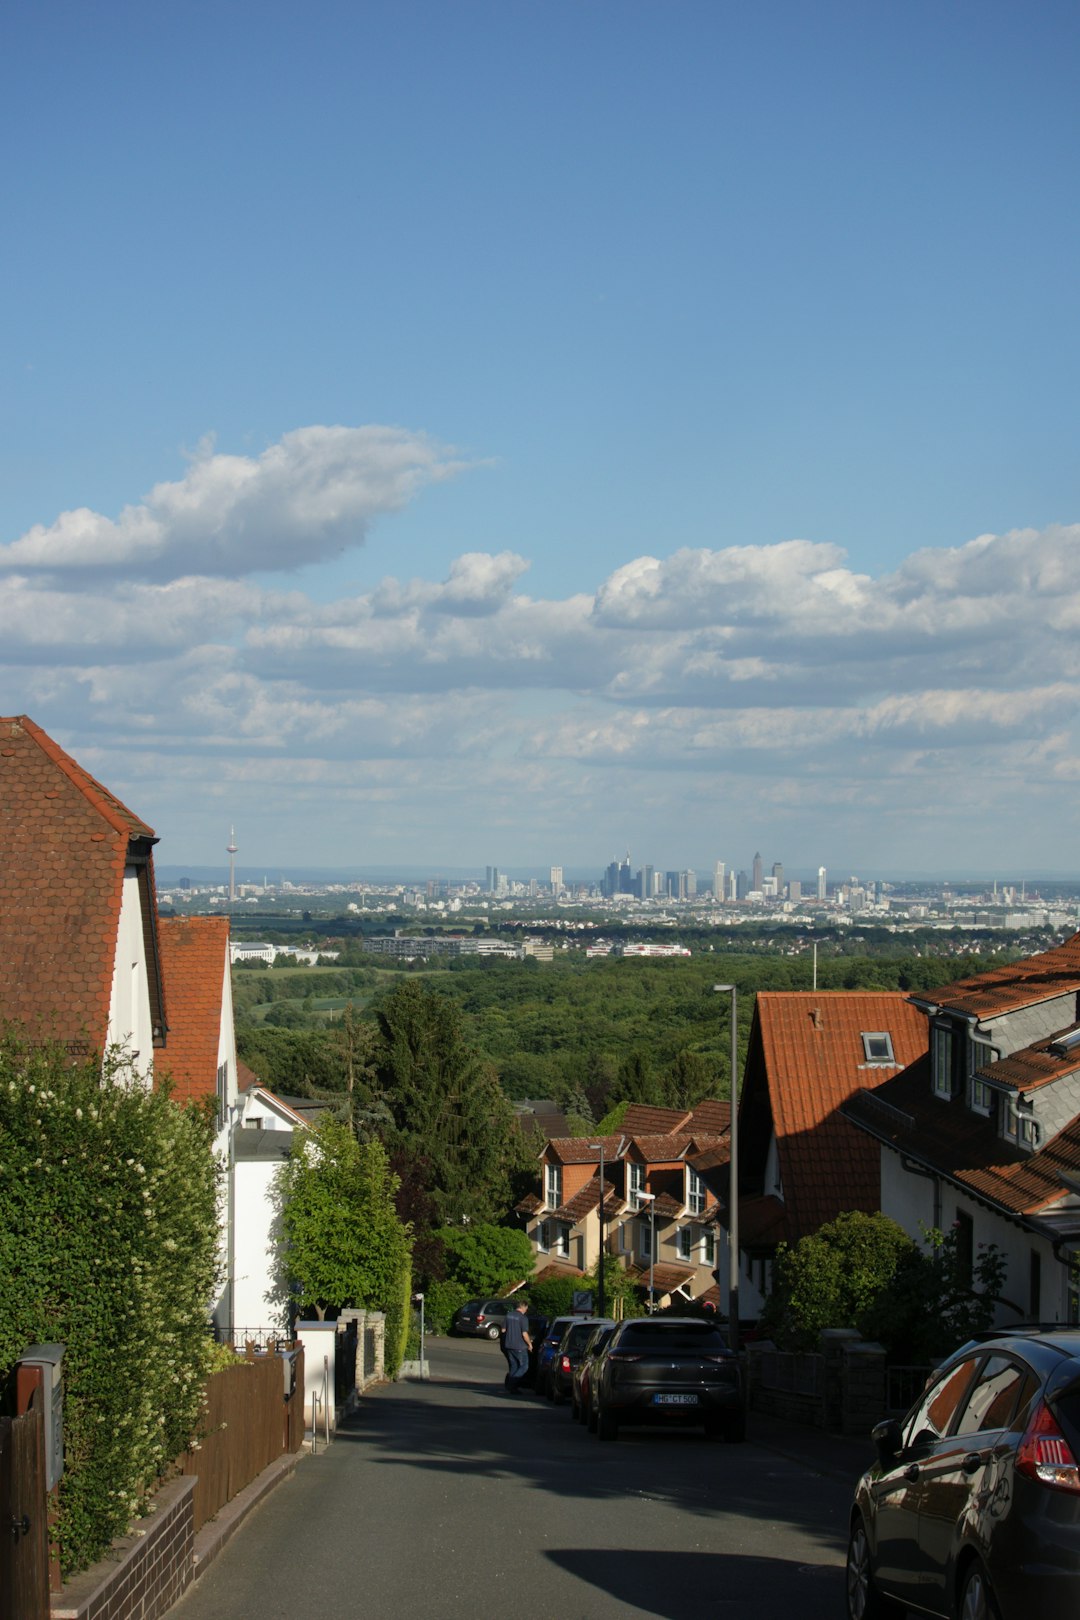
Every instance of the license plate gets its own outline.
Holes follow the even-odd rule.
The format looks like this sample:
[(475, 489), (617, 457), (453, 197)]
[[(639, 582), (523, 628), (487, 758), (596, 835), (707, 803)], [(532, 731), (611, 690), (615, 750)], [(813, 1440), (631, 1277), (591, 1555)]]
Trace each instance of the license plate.
[(691, 1393), (658, 1393), (653, 1395), (653, 1403), (659, 1405), (692, 1406), (698, 1404), (698, 1395)]

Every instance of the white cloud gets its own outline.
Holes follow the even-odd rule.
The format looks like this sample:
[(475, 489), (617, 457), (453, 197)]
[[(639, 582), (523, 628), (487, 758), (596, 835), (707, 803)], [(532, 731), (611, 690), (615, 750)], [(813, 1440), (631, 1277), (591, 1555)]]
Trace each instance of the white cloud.
[(50, 525), (37, 524), (21, 537), (0, 548), (0, 569), (70, 576), (101, 574), (160, 580), (196, 574), (237, 578), (256, 572), (294, 569), (330, 558), (362, 543), (370, 523), (379, 516), (402, 508), (427, 483), (450, 476), (463, 465), (425, 435), (383, 426), (310, 426), (290, 432), (256, 458), (215, 453), (209, 440), (200, 447), (182, 480), (157, 484), (140, 504), (125, 507), (116, 520), (85, 508), (64, 512)]

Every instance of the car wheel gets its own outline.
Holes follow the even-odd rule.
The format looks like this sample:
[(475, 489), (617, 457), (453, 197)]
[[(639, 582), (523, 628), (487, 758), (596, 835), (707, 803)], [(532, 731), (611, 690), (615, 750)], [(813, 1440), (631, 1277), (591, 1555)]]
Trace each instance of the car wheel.
[(852, 1528), (847, 1555), (846, 1578), (847, 1613), (850, 1620), (882, 1620), (902, 1612), (879, 1592), (873, 1579), (868, 1542), (862, 1518), (857, 1518)]
[(981, 1565), (976, 1563), (969, 1568), (964, 1582), (957, 1612), (958, 1620), (998, 1620), (999, 1612), (985, 1571)]
[(619, 1425), (613, 1414), (601, 1408), (597, 1417), (597, 1431), (600, 1441), (617, 1441)]
[(500, 1331), (498, 1327), (493, 1324), (486, 1329), (486, 1336), (488, 1339), (493, 1341), (498, 1339)]

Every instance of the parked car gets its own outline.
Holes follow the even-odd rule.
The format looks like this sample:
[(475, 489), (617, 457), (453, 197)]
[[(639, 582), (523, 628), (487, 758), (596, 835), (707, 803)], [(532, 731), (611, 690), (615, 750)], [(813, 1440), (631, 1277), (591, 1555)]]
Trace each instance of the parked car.
[(903, 1422), (885, 1420), (872, 1431), (879, 1458), (858, 1483), (851, 1513), (847, 1573), (847, 1601), (850, 1620), (867, 1620), (903, 1605), (961, 1620), (1057, 1620), (1080, 1609), (1080, 1329), (1025, 1326), (978, 1335), (945, 1360)]
[(606, 1318), (579, 1318), (566, 1327), (551, 1361), (548, 1382), (551, 1397), (557, 1404), (573, 1393), (573, 1375), (583, 1356), (586, 1346), (598, 1329), (615, 1326), (614, 1320)]
[(467, 1302), (455, 1314), (452, 1324), (452, 1331), (457, 1334), (483, 1337), (494, 1340), (499, 1338), (504, 1328), (506, 1315), (515, 1306), (512, 1299), (486, 1299)]
[(703, 1425), (708, 1435), (736, 1441), (745, 1440), (746, 1424), (743, 1380), (740, 1363), (717, 1325), (698, 1318), (658, 1316), (626, 1320), (618, 1326), (595, 1363), (592, 1381), (597, 1433), (602, 1440), (616, 1440), (620, 1425), (628, 1423), (689, 1423)]
[(573, 1368), (572, 1379), (572, 1414), (576, 1421), (587, 1423), (591, 1408), (591, 1385), (593, 1368), (597, 1357), (613, 1334), (615, 1323), (594, 1327), (583, 1349), (580, 1359)]
[(572, 1316), (555, 1317), (550, 1323), (538, 1350), (535, 1381), (535, 1389), (538, 1394), (551, 1395), (550, 1374), (553, 1360), (566, 1328), (579, 1319)]

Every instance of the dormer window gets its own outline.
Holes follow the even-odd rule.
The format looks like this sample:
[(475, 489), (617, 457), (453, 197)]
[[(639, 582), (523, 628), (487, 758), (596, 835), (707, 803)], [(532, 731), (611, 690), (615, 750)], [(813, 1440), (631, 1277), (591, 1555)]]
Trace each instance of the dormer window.
[(995, 1093), (989, 1084), (985, 1081), (973, 1076), (970, 1082), (969, 1097), (969, 1103), (972, 1110), (989, 1118), (993, 1113), (995, 1100)]
[(548, 1207), (554, 1209), (558, 1208), (562, 1202), (562, 1169), (560, 1165), (548, 1163), (545, 1169), (545, 1201)]
[(630, 1207), (635, 1210), (641, 1207), (641, 1195), (645, 1190), (645, 1168), (644, 1164), (631, 1161), (628, 1166)]
[(974, 1034), (969, 1039), (969, 1072), (971, 1073), (987, 1067), (997, 1060), (998, 1054), (994, 1047), (987, 1041)]
[(932, 1082), (934, 1095), (944, 1099), (952, 1099), (956, 1093), (954, 1078), (954, 1037), (952, 1028), (946, 1024), (939, 1024), (932, 1027), (931, 1052)]
[(1003, 1115), (1002, 1133), (1005, 1138), (1022, 1148), (1033, 1149), (1038, 1147), (1040, 1139), (1039, 1124), (1030, 1112), (1022, 1111), (1019, 1098), (1007, 1097), (1002, 1111)]
[(867, 1064), (895, 1065), (891, 1035), (887, 1032), (863, 1032), (861, 1036), (864, 1050), (864, 1059)]
[(706, 1199), (706, 1192), (704, 1180), (694, 1169), (687, 1167), (687, 1193), (686, 1197), (687, 1207), (691, 1214), (701, 1215), (704, 1211)]

